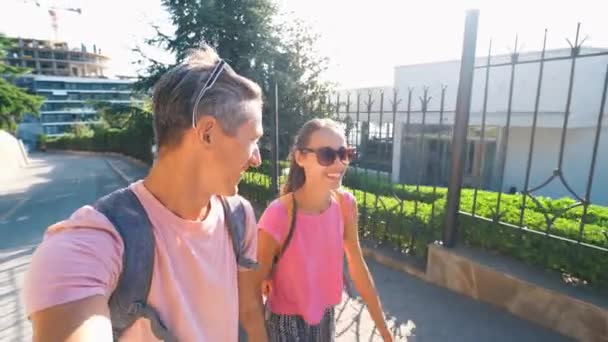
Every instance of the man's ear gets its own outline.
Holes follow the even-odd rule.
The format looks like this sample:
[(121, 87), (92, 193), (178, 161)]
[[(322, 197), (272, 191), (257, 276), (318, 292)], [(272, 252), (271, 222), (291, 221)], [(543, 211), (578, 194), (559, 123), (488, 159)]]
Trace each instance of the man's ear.
[(197, 133), (200, 141), (206, 144), (211, 144), (213, 140), (213, 135), (216, 130), (217, 125), (215, 120), (216, 119), (210, 116), (205, 116), (200, 119), (198, 125), (197, 124), (198, 129)]

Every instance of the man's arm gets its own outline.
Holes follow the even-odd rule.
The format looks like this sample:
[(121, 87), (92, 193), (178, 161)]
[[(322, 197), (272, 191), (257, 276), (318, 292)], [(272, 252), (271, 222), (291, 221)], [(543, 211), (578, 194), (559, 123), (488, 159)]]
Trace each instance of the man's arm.
[(97, 295), (91, 297), (48, 308), (35, 313), (31, 317), (33, 329), (33, 342), (52, 341), (65, 341), (69, 342), (92, 341), (109, 342), (113, 341), (111, 324), (109, 310), (106, 296)]
[(238, 275), (239, 299), (239, 320), (248, 337), (247, 342), (265, 342), (268, 340), (263, 313), (263, 307), (261, 291), (261, 285), (257, 278), (257, 271), (241, 271)]
[(108, 297), (111, 293), (121, 272), (122, 245), (119, 237), (113, 228), (99, 225), (94, 228), (72, 228), (74, 223), (95, 223), (95, 214), (81, 210), (74, 215), (80, 215), (89, 220), (67, 221), (64, 228), (49, 233), (35, 251), (25, 277), (22, 292), (26, 313), (33, 325), (33, 341), (112, 341), (112, 332), (108, 304)]
[(244, 240), (244, 252), (245, 256), (258, 262), (259, 268), (255, 270), (239, 268), (238, 277), (239, 307), (239, 322), (247, 334), (247, 342), (265, 342), (268, 340), (265, 326), (263, 305), (261, 291), (261, 285), (260, 270), (265, 268), (261, 258), (259, 252), (265, 250), (264, 246), (260, 245), (256, 219), (253, 208), (249, 202), (245, 201), (245, 205), (247, 218), (247, 228)]

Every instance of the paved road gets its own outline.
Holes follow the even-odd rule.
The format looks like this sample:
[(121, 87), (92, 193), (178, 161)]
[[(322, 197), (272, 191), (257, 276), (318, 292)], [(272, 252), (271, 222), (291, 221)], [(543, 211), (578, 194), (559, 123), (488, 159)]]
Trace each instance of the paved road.
[[(31, 328), (24, 316), (24, 310), (19, 294), (23, 279), (32, 251), (39, 242), (46, 227), (51, 223), (66, 217), (78, 207), (124, 185), (125, 181), (108, 165), (110, 161), (124, 176), (137, 178), (145, 172), (138, 167), (115, 158), (51, 154), (33, 155), (29, 166), (11, 179), (0, 181), (0, 341), (26, 341), (31, 339)], [(371, 262), (369, 266), (373, 274), (387, 313), (393, 322), (398, 340), (422, 341), (570, 341), (564, 337), (513, 316), (493, 307), (429, 284), (418, 279)], [(338, 341), (379, 341), (378, 336), (373, 333), (373, 325), (365, 308), (358, 300), (345, 299), (337, 310), (337, 323)]]

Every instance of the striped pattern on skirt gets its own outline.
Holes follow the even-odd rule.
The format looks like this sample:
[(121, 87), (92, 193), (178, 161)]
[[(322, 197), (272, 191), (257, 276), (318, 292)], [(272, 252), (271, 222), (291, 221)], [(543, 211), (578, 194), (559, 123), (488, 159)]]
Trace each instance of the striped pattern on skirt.
[(335, 333), (336, 328), (335, 319), (334, 308), (332, 307), (327, 309), (318, 325), (309, 325), (301, 316), (295, 315), (282, 315), (269, 312), (267, 316), (266, 323), (269, 338), (269, 342), (331, 342), (335, 341)]

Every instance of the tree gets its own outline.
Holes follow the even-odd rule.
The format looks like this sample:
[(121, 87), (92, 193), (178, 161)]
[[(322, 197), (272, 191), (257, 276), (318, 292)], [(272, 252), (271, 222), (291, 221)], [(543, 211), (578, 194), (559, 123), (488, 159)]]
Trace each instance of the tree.
[[(286, 18), (277, 25), (277, 30), (281, 32), (280, 43), (272, 58), (273, 62), (270, 78), (278, 84), (280, 140), (281, 151), (280, 158), (285, 158), (289, 147), (292, 143), (298, 129), (310, 118), (332, 116), (334, 110), (329, 100), (329, 95), (333, 88), (333, 84), (321, 80), (321, 75), (327, 69), (328, 59), (320, 55), (316, 50), (316, 43), (319, 37), (302, 21)], [(273, 91), (267, 90), (271, 98), (275, 97)]]
[[(269, 151), (274, 114), (274, 97), (275, 81), (278, 85), (281, 156), (285, 157), (292, 138), (304, 121), (311, 117), (327, 116), (331, 111), (326, 100), (332, 85), (321, 80), (320, 76), (327, 66), (327, 59), (322, 57), (316, 52), (315, 47), (318, 36), (311, 34), (309, 28), (301, 21), (279, 16), (276, 4), (269, 0), (250, 1), (246, 0), (217, 1), (211, 0), (163, 0), (163, 4), (169, 13), (175, 32), (171, 35), (163, 33), (156, 27), (157, 35), (147, 40), (147, 44), (163, 48), (172, 53), (177, 63), (181, 62), (187, 55), (188, 51), (205, 43), (215, 48), (218, 52), (237, 72), (254, 80), (261, 86), (265, 96), (264, 123), (266, 135), (261, 145)], [(138, 89), (149, 90), (169, 66), (149, 58), (140, 49), (136, 49), (142, 56), (142, 62), (148, 65), (138, 83)]]
[(16, 124), (22, 120), (24, 114), (29, 113), (29, 114), (38, 115), (44, 98), (39, 96), (28, 93), (26, 89), (18, 87), (11, 83), (18, 77), (28, 72), (28, 69), (7, 65), (4, 61), (7, 52), (13, 44), (12, 40), (0, 34), (0, 129), (4, 129), (10, 132), (14, 133), (16, 129)]
[(116, 103), (106, 102), (101, 102), (92, 102), (93, 107), (100, 115), (107, 127), (111, 128), (122, 129), (128, 127), (131, 120), (135, 112), (136, 112), (142, 109), (131, 104)]
[(71, 126), (69, 133), (73, 134), (76, 137), (82, 138), (83, 137), (89, 137), (93, 135), (93, 130), (87, 125), (83, 123), (78, 123)]
[[(276, 6), (269, 0), (250, 1), (246, 0), (217, 1), (212, 0), (161, 0), (168, 13), (175, 30), (173, 35), (164, 34), (156, 27), (157, 35), (147, 40), (147, 44), (163, 48), (173, 54), (177, 63), (183, 61), (187, 56), (190, 49), (198, 47), (205, 43), (214, 47), (223, 58), (238, 72), (248, 77), (255, 79), (259, 77), (264, 65), (256, 62), (258, 56), (269, 48), (274, 31), (271, 21), (276, 11)], [(148, 64), (145, 74), (137, 85), (143, 89), (150, 89), (169, 66), (149, 58), (143, 54), (142, 49), (136, 49)]]
[[(100, 113), (106, 126), (102, 130), (108, 127), (112, 129), (125, 130), (129, 131), (132, 135), (144, 140), (151, 145), (153, 140), (153, 128), (152, 124), (153, 118), (151, 101), (148, 98), (142, 105), (132, 104), (121, 104), (106, 102), (97, 102), (93, 103), (93, 107)], [(94, 126), (93, 130), (97, 129)]]

